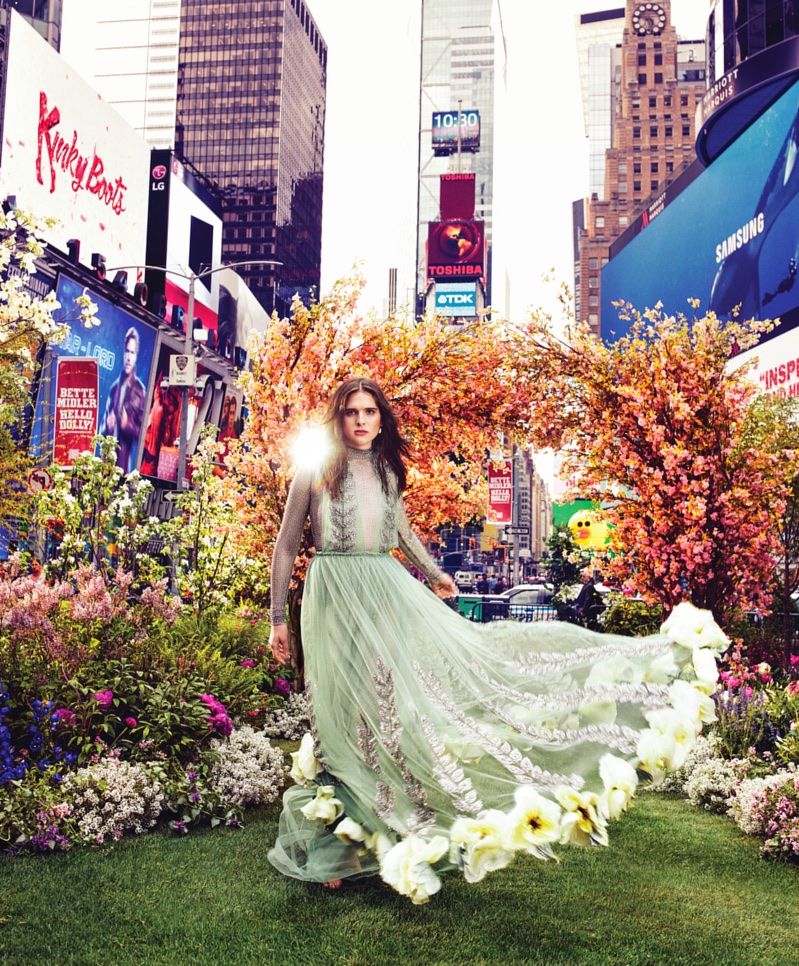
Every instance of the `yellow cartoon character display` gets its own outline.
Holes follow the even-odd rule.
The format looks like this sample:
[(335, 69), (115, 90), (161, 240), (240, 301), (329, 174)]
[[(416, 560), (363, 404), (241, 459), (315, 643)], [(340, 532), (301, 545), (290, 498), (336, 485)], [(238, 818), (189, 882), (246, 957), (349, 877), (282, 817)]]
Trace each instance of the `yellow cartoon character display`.
[(576, 511), (570, 518), (568, 524), (577, 546), (585, 550), (599, 551), (607, 548), (608, 527), (595, 512), (589, 509)]

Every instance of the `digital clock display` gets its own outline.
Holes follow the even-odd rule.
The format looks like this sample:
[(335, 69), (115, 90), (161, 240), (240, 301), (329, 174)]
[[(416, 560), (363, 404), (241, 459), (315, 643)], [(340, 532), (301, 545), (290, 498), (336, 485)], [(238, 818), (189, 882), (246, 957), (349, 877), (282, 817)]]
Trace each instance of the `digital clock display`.
[(472, 152), (478, 152), (480, 145), (480, 115), (478, 110), (463, 110), (459, 112), (455, 111), (434, 112), (432, 116), (432, 144), (435, 154), (449, 154), (457, 152), (459, 138), (461, 151)]

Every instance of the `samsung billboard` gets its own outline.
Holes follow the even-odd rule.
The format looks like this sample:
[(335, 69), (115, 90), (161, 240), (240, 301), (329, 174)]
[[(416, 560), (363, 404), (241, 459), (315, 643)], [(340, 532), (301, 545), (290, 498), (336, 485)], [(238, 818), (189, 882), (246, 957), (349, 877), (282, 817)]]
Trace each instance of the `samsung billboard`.
[(615, 243), (601, 277), (601, 333), (604, 340), (614, 341), (625, 334), (629, 324), (620, 320), (613, 302), (630, 302), (640, 311), (662, 302), (666, 313), (689, 312), (688, 298), (699, 298), (702, 310), (710, 309), (727, 319), (738, 305), (741, 318), (781, 318), (781, 325), (771, 334), (774, 338), (799, 324), (799, 287), (796, 283), (799, 235), (799, 82), (789, 89), (704, 171), (696, 164), (681, 180), (685, 187), (673, 197), (666, 191)]

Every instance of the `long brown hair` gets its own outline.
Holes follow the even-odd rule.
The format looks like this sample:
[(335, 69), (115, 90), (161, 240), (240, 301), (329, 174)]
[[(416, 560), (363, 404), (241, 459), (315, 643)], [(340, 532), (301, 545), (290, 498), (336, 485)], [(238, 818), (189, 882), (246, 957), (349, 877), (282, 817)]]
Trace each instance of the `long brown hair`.
[(339, 496), (347, 471), (347, 454), (342, 427), (343, 416), (349, 396), (358, 391), (366, 392), (373, 397), (381, 416), (381, 431), (371, 444), (375, 455), (375, 465), (385, 495), (391, 495), (391, 470), (396, 478), (398, 492), (402, 493), (406, 487), (407, 473), (405, 462), (409, 456), (409, 446), (400, 433), (397, 419), (384, 392), (374, 380), (364, 377), (348, 379), (337, 388), (330, 400), (322, 423), (328, 428), (333, 444), (333, 453), (323, 469), (323, 481), (334, 498)]

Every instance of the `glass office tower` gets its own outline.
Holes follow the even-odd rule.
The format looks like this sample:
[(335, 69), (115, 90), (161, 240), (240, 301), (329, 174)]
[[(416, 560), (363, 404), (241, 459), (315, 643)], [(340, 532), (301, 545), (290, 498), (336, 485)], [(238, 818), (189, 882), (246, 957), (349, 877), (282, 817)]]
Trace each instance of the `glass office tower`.
[(261, 259), (281, 261), (283, 266), (255, 265), (238, 270), (265, 309), (285, 313), (295, 293), (306, 299), (318, 293), (320, 283), (323, 162), (327, 48), (304, 0), (182, 0), (174, 149), (219, 190), (223, 201), (223, 261), (232, 262)]
[[(495, 31), (492, 26), (495, 0), (423, 0), (422, 11), (420, 125), (419, 182), (417, 230), (417, 295), (419, 304), (427, 289), (425, 254), (429, 222), (438, 220), (440, 180), (442, 173), (475, 173), (475, 219), (485, 222), (490, 277), (493, 193)], [(459, 105), (462, 111), (480, 111), (480, 152), (435, 156), (432, 144), (432, 125), (434, 112), (458, 111)]]

